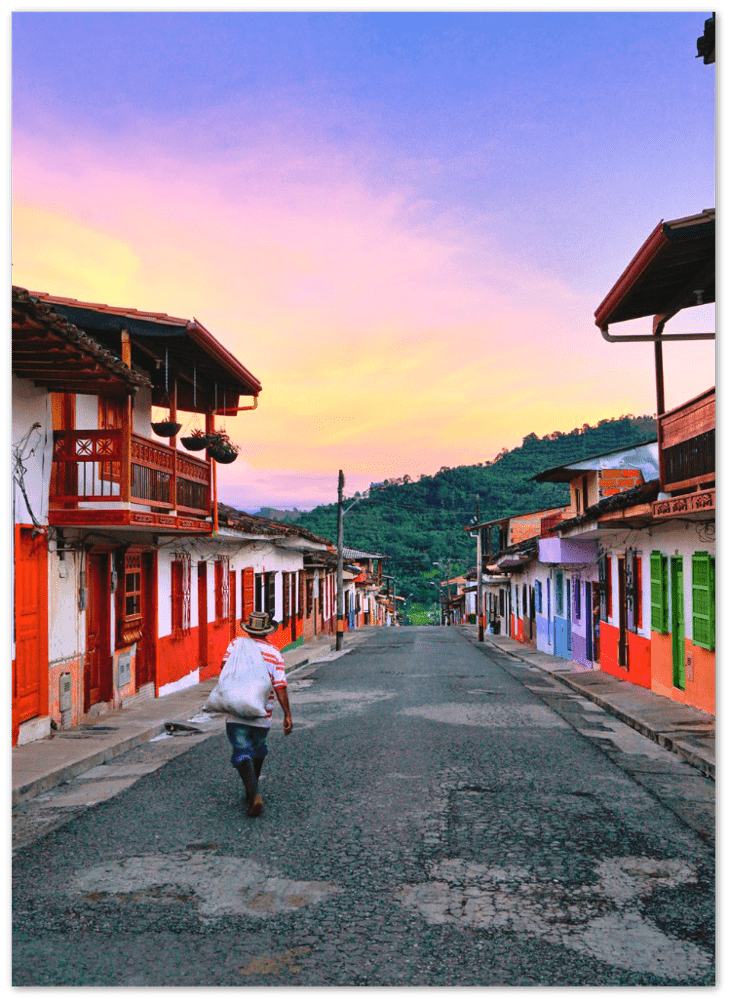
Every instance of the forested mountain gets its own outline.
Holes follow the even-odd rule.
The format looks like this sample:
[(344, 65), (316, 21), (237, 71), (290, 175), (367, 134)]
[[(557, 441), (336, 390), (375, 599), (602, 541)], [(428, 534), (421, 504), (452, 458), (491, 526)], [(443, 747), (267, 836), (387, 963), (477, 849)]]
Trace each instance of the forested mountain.
[[(654, 418), (628, 416), (600, 421), (596, 426), (585, 425), (566, 434), (558, 431), (540, 438), (532, 432), (517, 449), (503, 450), (492, 459), (472, 466), (442, 467), (438, 473), (413, 480), (408, 475), (370, 488), (369, 495), (358, 501), (344, 516), (344, 545), (389, 555), (384, 571), (396, 577), (396, 592), (404, 597), (412, 593), (414, 602), (432, 602), (436, 594), (429, 582), (446, 578), (433, 561), (452, 565), (451, 577), (475, 565), (475, 540), (463, 528), (477, 513), (483, 521), (568, 503), (569, 491), (567, 485), (531, 482), (531, 477), (543, 470), (655, 438), (656, 426)], [(335, 503), (297, 514), (297, 524), (327, 539), (337, 541), (337, 507)], [(345, 509), (355, 500), (356, 494), (345, 502)]]

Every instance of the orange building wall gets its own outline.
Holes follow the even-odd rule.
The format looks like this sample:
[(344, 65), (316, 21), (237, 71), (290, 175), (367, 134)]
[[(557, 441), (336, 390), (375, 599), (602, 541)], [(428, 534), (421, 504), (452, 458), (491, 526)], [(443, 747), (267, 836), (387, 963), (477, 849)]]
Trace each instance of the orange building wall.
[(627, 679), (627, 671), (618, 664), (618, 651), (619, 629), (604, 621), (600, 621), (600, 669), (605, 672), (623, 679)]
[(651, 686), (651, 640), (644, 636), (628, 631), (628, 669), (627, 680), (635, 684), (650, 690)]
[[(682, 704), (690, 705), (715, 715), (715, 653), (694, 645), (691, 640), (685, 638), (686, 676), (686, 686), (684, 691), (673, 686), (672, 635), (651, 632), (651, 655), (652, 665), (651, 690)], [(693, 656), (693, 679), (691, 679), (688, 659)]]

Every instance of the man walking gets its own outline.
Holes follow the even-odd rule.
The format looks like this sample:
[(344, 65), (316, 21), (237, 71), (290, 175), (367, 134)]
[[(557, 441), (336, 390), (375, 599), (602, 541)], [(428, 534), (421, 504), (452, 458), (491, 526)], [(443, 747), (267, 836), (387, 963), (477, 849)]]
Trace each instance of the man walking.
[(247, 623), (241, 620), (241, 626), (250, 638), (236, 639), (229, 645), (223, 660), (223, 668), (237, 644), (254, 642), (270, 676), (271, 686), (266, 705), (266, 714), (262, 716), (242, 716), (227, 714), (226, 732), (233, 749), (231, 762), (238, 772), (244, 784), (249, 817), (259, 816), (263, 806), (263, 801), (258, 791), (258, 781), (264, 759), (268, 751), (266, 739), (270, 727), (275, 698), (279, 701), (284, 714), (283, 726), (284, 734), (289, 735), (292, 730), (292, 721), (288, 699), (284, 659), (279, 650), (265, 638), (277, 628), (266, 612), (252, 612)]

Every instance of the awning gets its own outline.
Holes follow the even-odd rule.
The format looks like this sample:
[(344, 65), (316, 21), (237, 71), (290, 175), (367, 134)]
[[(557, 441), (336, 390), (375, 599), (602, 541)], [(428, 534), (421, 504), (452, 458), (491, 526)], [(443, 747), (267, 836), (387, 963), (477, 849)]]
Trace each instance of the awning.
[(684, 307), (698, 305), (697, 292), (701, 294), (701, 303), (715, 302), (715, 208), (710, 208), (696, 215), (658, 224), (595, 312), (595, 324), (604, 331), (612, 324), (643, 317), (659, 315), (668, 311), (675, 312)]

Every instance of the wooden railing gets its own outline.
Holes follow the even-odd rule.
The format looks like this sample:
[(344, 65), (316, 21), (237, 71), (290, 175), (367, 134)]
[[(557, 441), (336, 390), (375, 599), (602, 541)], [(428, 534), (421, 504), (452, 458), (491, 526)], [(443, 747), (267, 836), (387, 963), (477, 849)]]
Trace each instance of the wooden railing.
[(715, 480), (715, 389), (712, 388), (698, 397), (658, 417), (662, 490), (666, 492), (700, 487)]
[[(209, 515), (211, 504), (211, 473), (208, 463), (136, 434), (130, 435), (128, 454), (124, 453), (122, 429), (88, 430), (75, 429), (55, 431), (50, 497), (52, 507), (76, 507), (79, 503), (88, 504), (130, 503), (167, 510), (175, 509), (188, 514)], [(129, 469), (129, 476), (124, 476), (125, 464)]]

